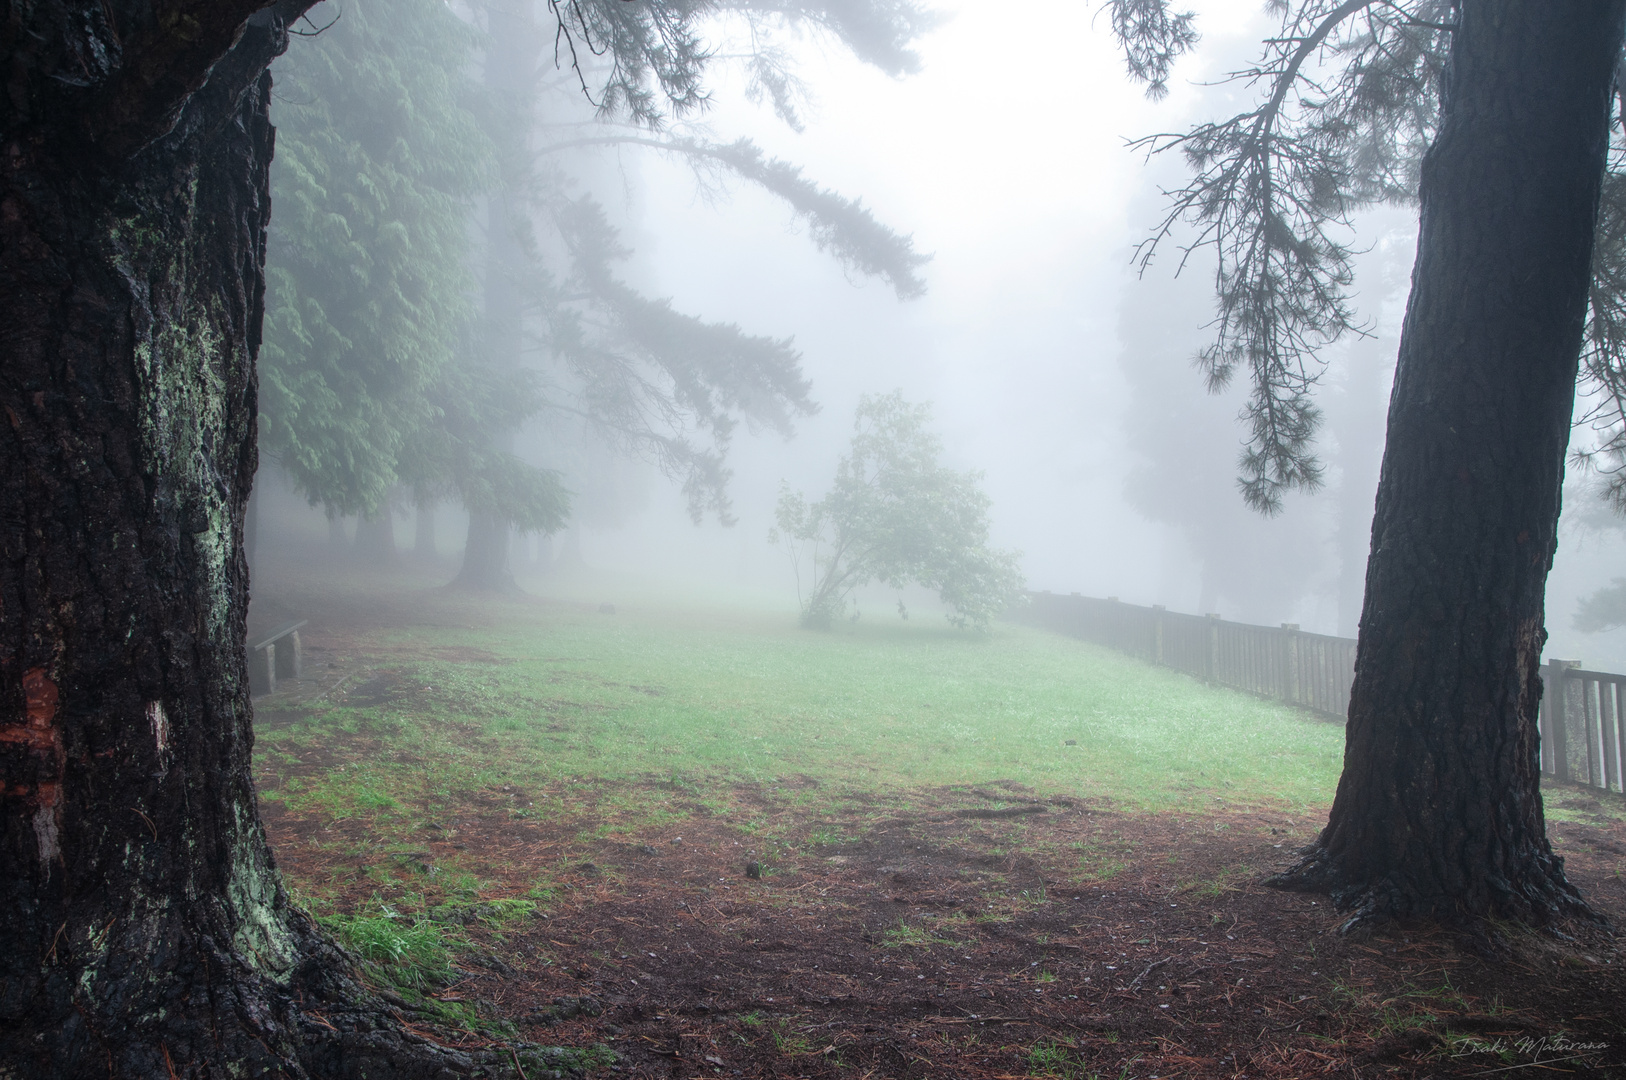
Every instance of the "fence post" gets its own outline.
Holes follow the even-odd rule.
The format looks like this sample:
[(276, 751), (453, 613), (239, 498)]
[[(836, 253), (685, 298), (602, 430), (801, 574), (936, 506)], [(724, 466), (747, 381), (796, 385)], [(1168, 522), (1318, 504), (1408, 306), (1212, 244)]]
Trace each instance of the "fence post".
[(1206, 615), (1208, 622), (1206, 627), (1207, 633), (1207, 648), (1205, 654), (1205, 678), (1210, 682), (1217, 682), (1219, 666), (1219, 624), (1221, 616), (1217, 613), (1210, 613)]
[(1548, 661), (1546, 676), (1543, 681), (1543, 695), (1540, 716), (1541, 739), (1544, 747), (1550, 745), (1554, 776), (1561, 780), (1570, 780), (1567, 750), (1566, 671), (1581, 666), (1580, 660), (1553, 659)]
[(1166, 609), (1164, 605), (1153, 605), (1153, 661), (1158, 664), (1164, 664), (1164, 616)]
[(1297, 623), (1284, 623), (1280, 625), (1285, 634), (1285, 651), (1286, 663), (1285, 682), (1286, 700), (1292, 704), (1300, 704), (1299, 648), (1300, 644), (1298, 635), (1300, 627)]

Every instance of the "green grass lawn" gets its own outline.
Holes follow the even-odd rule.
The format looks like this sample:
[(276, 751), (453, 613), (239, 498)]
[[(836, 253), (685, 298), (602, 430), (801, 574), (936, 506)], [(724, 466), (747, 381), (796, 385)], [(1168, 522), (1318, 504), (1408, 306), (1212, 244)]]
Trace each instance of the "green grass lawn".
[(1042, 794), (1100, 799), (1125, 809), (1180, 810), (1267, 803), (1296, 811), (1328, 804), (1341, 766), (1342, 729), (1299, 711), (1227, 691), (1071, 639), (1005, 623), (982, 635), (894, 620), (849, 624), (827, 633), (800, 630), (790, 614), (653, 607), (600, 615), (591, 605), (529, 601), (482, 606), (425, 592), (411, 620), (355, 639), (352, 661), (367, 666), (347, 696), (290, 710), (261, 733), (258, 751), (270, 763), (354, 737), (374, 748), (338, 768), (266, 791), (293, 809), (319, 801), (361, 812), (403, 811), (429, 794), (574, 781), (677, 785), (703, 801), (742, 784), (785, 787), (785, 796), (830, 801), (933, 786), (1016, 782)]
[[(901, 834), (952, 853), (941, 857), (975, 902), (962, 910), (898, 920), (875, 936), (877, 950), (897, 956), (943, 947), (968, 950), (983, 923), (1010, 923), (1050, 904), (1046, 885), (1158, 891), (1171, 905), (1218, 903), (1261, 870), (1236, 844), (1289, 855), (1323, 819), (1342, 763), (1342, 726), (1054, 634), (1002, 622), (982, 636), (919, 620), (871, 619), (820, 634), (796, 628), (794, 613), (654, 601), (601, 615), (595, 602), (571, 599), (477, 602), (433, 589), (403, 590), (400, 576), (356, 583), (306, 575), (307, 594), (281, 598), (283, 608), (311, 614), (311, 684), (257, 703), (256, 773), (277, 853), (294, 895), (356, 954), (368, 978), (405, 996), (444, 1029), (511, 1039), (513, 1019), (488, 1002), (423, 996), (498, 956), (535, 974), (559, 962), (609, 964), (611, 950), (558, 929), (589, 895), (636, 914), (651, 882), (788, 913), (816, 911), (851, 920), (855, 893), (826, 900), (803, 885), (839, 881), (847, 846), (880, 845), (865, 868), (874, 872)], [(1059, 812), (970, 819), (965, 803), (990, 812), (1029, 794), (1089, 800)], [(1596, 820), (1596, 797), (1566, 786), (1547, 797), (1555, 819)], [(526, 928), (544, 915), (561, 918), (540, 935)]]

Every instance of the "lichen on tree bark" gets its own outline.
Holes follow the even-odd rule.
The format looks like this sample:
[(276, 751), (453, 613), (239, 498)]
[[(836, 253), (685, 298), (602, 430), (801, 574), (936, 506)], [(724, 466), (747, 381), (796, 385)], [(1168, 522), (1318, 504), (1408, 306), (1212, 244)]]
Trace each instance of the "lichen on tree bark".
[(445, 1051), (411, 1035), (356, 979), (348, 960), (286, 898), (258, 817), (250, 769), (252, 732), (244, 650), (247, 572), (242, 553), (243, 518), (255, 466), (255, 356), (259, 343), (271, 149), (269, 60), (286, 44), (285, 22), (309, 3), (242, 0), (80, 3), (52, 0), (17, 9), (0, 34), (9, 83), (0, 108), (0, 610), (0, 1013), (0, 1074), (36, 1076), (453, 1076), (496, 1070), (499, 1061)]

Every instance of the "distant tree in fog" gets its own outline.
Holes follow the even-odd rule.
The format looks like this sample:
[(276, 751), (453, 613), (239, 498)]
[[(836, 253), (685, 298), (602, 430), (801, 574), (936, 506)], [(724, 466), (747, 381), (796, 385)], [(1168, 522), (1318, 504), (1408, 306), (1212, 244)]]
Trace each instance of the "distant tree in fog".
[[(578, 433), (653, 462), (682, 483), (693, 515), (729, 520), (727, 451), (740, 422), (791, 434), (793, 421), (816, 410), (791, 342), (688, 316), (628, 285), (616, 268), (632, 254), (593, 193), (593, 175), (579, 160), (591, 145), (645, 145), (754, 182), (784, 199), (810, 225), (813, 241), (858, 272), (883, 277), (904, 297), (921, 293), (923, 256), (855, 201), (821, 188), (744, 140), (722, 145), (668, 134), (667, 124), (704, 104), (703, 76), (711, 55), (699, 36), (701, 19), (730, 12), (752, 21), (757, 51), (745, 60), (753, 87), (794, 123), (797, 84), (773, 42), (775, 26), (827, 29), (859, 55), (895, 74), (912, 67), (909, 41), (931, 21), (909, 2), (871, 0), (858, 4), (697, 3), (678, 9), (588, 1), (552, 11), (538, 0), (476, 0), (472, 27), (432, 0), (357, 0), (322, 33), (298, 41), (277, 67), (281, 151), (272, 174), (275, 201), (262, 398), (263, 445), (306, 495), (333, 514), (388, 518), (391, 492), (405, 484), (421, 505), (454, 498), (471, 514), (460, 584), (481, 589), (513, 588), (506, 557), (509, 529), (553, 533), (568, 517), (570, 496), (560, 475), (514, 453), (514, 435), (530, 423)], [(483, 52), (484, 82), (470, 73)]]
[[(1316, 349), (1356, 327), (1350, 300), (1350, 213), (1377, 200), (1418, 199), (1419, 247), (1398, 360), (1372, 536), (1342, 779), (1326, 829), (1278, 885), (1330, 892), (1352, 928), (1399, 916), (1549, 921), (1586, 910), (1545, 837), (1536, 731), (1545, 582), (1555, 552), (1561, 487), (1584, 331), (1591, 327), (1588, 374), (1620, 370), (1604, 296), (1619, 249), (1598, 199), (1622, 194), (1607, 166), (1620, 163), (1619, 126), (1611, 123), (1626, 7), (1620, 0), (1304, 1), (1272, 4), (1283, 20), (1259, 63), (1236, 77), (1262, 89), (1260, 104), (1237, 116), (1143, 144), (1182, 152), (1192, 172), (1144, 256), (1182, 219), (1219, 255), (1217, 336), (1200, 358), (1215, 385), (1246, 369), (1251, 385), (1241, 483), (1250, 504), (1271, 512), (1287, 489), (1321, 482), (1310, 442), (1320, 417), (1309, 395), (1320, 373)], [(1112, 16), (1134, 74), (1161, 89), (1175, 57), (1195, 43), (1192, 21), (1164, 0), (1112, 0)]]
[[(703, 79), (716, 51), (700, 36), (709, 19), (749, 23), (749, 51), (728, 61), (745, 65), (751, 91), (770, 98), (781, 118), (796, 123), (797, 83), (777, 42), (790, 30), (826, 32), (856, 56), (895, 75), (916, 66), (910, 43), (934, 21), (909, 0), (784, 4), (774, 0), (703, 0), (674, 7), (595, 0), (545, 8), (534, 0), (481, 0), (471, 5), (487, 34), (486, 86), (498, 103), (499, 186), (488, 203), (484, 281), (484, 343), (495, 365), (539, 371), (547, 390), (539, 423), (588, 428), (601, 443), (652, 462), (681, 485), (695, 521), (709, 513), (729, 523), (727, 453), (740, 423), (790, 434), (795, 420), (816, 410), (791, 341), (693, 317), (631, 286), (617, 268), (633, 254), (597, 198), (591, 147), (638, 146), (678, 155), (706, 173), (728, 172), (776, 194), (807, 222), (814, 242), (858, 272), (883, 277), (904, 297), (920, 294), (922, 255), (857, 202), (816, 186), (787, 163), (766, 159), (746, 140), (719, 146), (696, 134), (673, 135), (671, 130), (708, 100)], [(511, 587), (505, 560), (509, 519), (499, 511), (472, 514), (460, 583), (481, 588)]]
[(1579, 602), (1573, 621), (1574, 627), (1581, 632), (1592, 633), (1616, 629), (1626, 625), (1626, 579), (1615, 578), (1610, 585), (1591, 594)]
[(454, 496), (473, 511), (499, 503), (510, 517), (532, 528), (555, 529), (563, 522), (567, 497), (554, 475), (486, 446), (476, 433), (513, 429), (541, 407), (539, 388), (524, 373), (494, 370), (476, 345), (474, 248), (469, 225), (476, 198), (494, 183), (496, 147), (488, 135), (476, 87), (465, 76), (478, 36), (435, 0), (365, 0), (347, 5), (343, 17), (276, 63), (278, 151), (272, 170), (272, 194), (278, 210), (271, 226), (265, 335), (259, 367), (261, 445), (310, 499), (337, 515), (388, 516), (392, 489), (404, 483), (422, 500)]
[(786, 546), (796, 566), (799, 593), (804, 560), (810, 574), (802, 601), (802, 624), (824, 630), (845, 613), (852, 591), (874, 580), (898, 589), (912, 583), (934, 590), (953, 611), (947, 617), (955, 626), (985, 629), (991, 619), (1020, 597), (1023, 584), (1016, 554), (988, 546), (990, 500), (979, 488), (980, 473), (955, 471), (941, 464), (942, 442), (929, 429), (930, 407), (907, 403), (897, 391), (883, 396), (867, 396), (859, 403), (850, 450), (838, 463), (834, 484), (822, 500), (809, 504), (799, 492), (782, 491), (771, 541)]

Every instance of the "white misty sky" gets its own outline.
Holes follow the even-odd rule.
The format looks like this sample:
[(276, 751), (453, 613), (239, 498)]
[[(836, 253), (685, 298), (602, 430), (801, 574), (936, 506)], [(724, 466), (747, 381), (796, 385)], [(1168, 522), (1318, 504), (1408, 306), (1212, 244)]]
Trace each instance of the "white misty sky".
[[(1124, 506), (1117, 308), (1122, 288), (1157, 288), (1167, 270), (1138, 283), (1129, 269), (1131, 246), (1151, 223), (1153, 179), (1126, 139), (1184, 125), (1200, 108), (1219, 107), (1215, 89), (1190, 85), (1220, 71), (1220, 58), (1259, 40), (1253, 4), (1200, 4), (1205, 39), (1201, 51), (1182, 65), (1164, 102), (1151, 102), (1127, 78), (1106, 24), (1089, 3), (1047, 2), (1024, 5), (1020, 21), (1003, 4), (944, 4), (952, 18), (921, 42), (922, 71), (897, 81), (859, 63), (828, 42), (804, 41), (800, 69), (816, 100), (799, 135), (743, 96), (743, 79), (719, 66), (714, 106), (704, 120), (716, 138), (750, 135), (769, 153), (803, 166), (806, 176), (864, 202), (933, 257), (926, 298), (902, 304), (878, 281), (852, 281), (797, 231), (786, 209), (758, 192), (738, 186), (724, 202), (703, 196), (683, 166), (643, 156), (624, 159), (639, 178), (634, 199), (646, 285), (688, 311), (739, 323), (751, 332), (796, 336), (824, 411), (790, 444), (741, 441), (737, 451), (739, 528), (759, 547), (781, 476), (815, 495), (832, 470), (858, 394), (902, 387), (910, 398), (932, 400), (955, 459), (987, 472), (1000, 543), (1023, 549), (1030, 579), (1037, 587), (1153, 596), (1163, 534)], [(749, 546), (742, 539), (720, 545), (734, 565)], [(1171, 314), (1199, 324), (1208, 316), (1200, 310)], [(681, 543), (677, 557), (706, 557)]]
[[(985, 471), (999, 545), (1021, 549), (1031, 586), (1197, 610), (1200, 581), (1184, 538), (1134, 511), (1125, 500), (1126, 477), (1136, 460), (1124, 444), (1128, 387), (1117, 327), (1126, 296), (1140, 312), (1165, 302), (1170, 335), (1200, 343), (1209, 317), (1206, 281), (1173, 284), (1173, 250), (1142, 280), (1130, 269), (1131, 250), (1159, 216), (1158, 183), (1182, 176), (1180, 161), (1145, 162), (1125, 141), (1236, 111), (1253, 99), (1247, 88), (1212, 85), (1252, 57), (1272, 25), (1255, 2), (1212, 0), (1194, 3), (1204, 41), (1177, 66), (1167, 99), (1153, 103), (1129, 80), (1098, 4), (1056, 0), (1010, 5), (945, 0), (949, 21), (921, 42), (922, 71), (897, 81), (860, 64), (829, 42), (803, 41), (799, 69), (816, 99), (799, 134), (744, 98), (743, 79), (720, 64), (714, 74), (715, 105), (702, 121), (716, 139), (747, 135), (821, 184), (862, 199), (884, 221), (933, 255), (925, 298), (900, 304), (881, 282), (850, 279), (802, 235), (782, 204), (738, 184), (721, 200), (702, 193), (685, 167), (641, 153), (624, 155), (630, 228), (640, 259), (628, 273), (684, 310), (797, 342), (823, 413), (801, 425), (796, 440), (738, 438), (734, 452), (736, 528), (691, 527), (669, 485), (651, 485), (649, 509), (625, 530), (590, 537), (589, 561), (700, 579), (725, 577), (758, 589), (789, 590), (789, 565), (765, 541), (779, 481), (821, 495), (846, 440), (857, 396), (901, 387), (912, 400), (931, 400), (954, 462)], [(1576, 599), (1622, 571), (1620, 538), (1569, 532), (1548, 594), (1556, 653), (1626, 662), (1626, 634), (1580, 637), (1567, 629)], [(1200, 377), (1179, 358), (1165, 358), (1170, 393), (1213, 422), (1204, 432), (1214, 505), (1230, 511), (1237, 499), (1230, 473), (1241, 439), (1236, 400), (1201, 400)], [(1323, 571), (1296, 610), (1240, 612), (1235, 598), (1218, 603), (1223, 615), (1335, 631), (1337, 556), (1326, 542)], [(1286, 550), (1306, 536), (1325, 543), (1336, 511), (1332, 493), (1291, 501), (1285, 517), (1258, 526), (1259, 543)], [(1398, 294), (1385, 309), (1376, 296), (1361, 297), (1363, 312), (1393, 322), (1400, 311)], [(1388, 366), (1376, 391), (1384, 396), (1393, 361), (1393, 325), (1383, 325)], [(1335, 362), (1324, 402), (1336, 409), (1344, 377)]]

